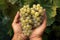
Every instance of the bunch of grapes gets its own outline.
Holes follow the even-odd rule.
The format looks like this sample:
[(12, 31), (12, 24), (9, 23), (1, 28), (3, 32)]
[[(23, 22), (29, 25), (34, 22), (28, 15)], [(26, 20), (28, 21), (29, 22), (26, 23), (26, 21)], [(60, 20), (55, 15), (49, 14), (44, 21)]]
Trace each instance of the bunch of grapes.
[(40, 4), (35, 5), (34, 3), (33, 7), (30, 8), (29, 5), (24, 5), (20, 10), (20, 16), (21, 16), (20, 20), (23, 32), (24, 35), (29, 36), (31, 33), (33, 28), (35, 28), (41, 25), (41, 24), (43, 20), (44, 11), (43, 6), (42, 8)]

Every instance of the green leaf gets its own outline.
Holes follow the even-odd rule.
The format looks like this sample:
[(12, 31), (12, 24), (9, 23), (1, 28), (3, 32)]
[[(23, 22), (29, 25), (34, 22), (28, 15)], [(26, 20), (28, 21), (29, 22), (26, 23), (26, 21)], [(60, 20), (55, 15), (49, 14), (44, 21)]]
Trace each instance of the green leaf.
[(50, 9), (50, 7), (46, 8), (46, 13), (48, 18), (50, 18), (55, 17), (57, 13), (56, 12), (56, 6), (52, 6)]
[(5, 8), (6, 10), (7, 6), (5, 0), (0, 0), (0, 9), (4, 10)]
[(48, 40), (48, 35), (44, 34), (42, 38), (44, 39), (41, 40)]
[(54, 23), (53, 27), (53, 31), (54, 30), (58, 32), (60, 32), (60, 25), (55, 25)]
[(24, 4), (27, 5), (25, 4), (30, 4), (34, 2), (36, 0), (24, 0)]
[(49, 28), (48, 29), (47, 27), (45, 32), (48, 34), (53, 30)]
[(55, 18), (47, 18), (47, 26), (50, 26), (52, 23), (53, 25), (53, 23), (55, 20)]
[(12, 3), (10, 4), (14, 4), (18, 1), (16, 0), (8, 0), (8, 2)]
[(4, 4), (5, 2), (5, 0), (0, 0), (0, 4)]
[(58, 7), (56, 8), (60, 8), (60, 0), (53, 0), (53, 3)]

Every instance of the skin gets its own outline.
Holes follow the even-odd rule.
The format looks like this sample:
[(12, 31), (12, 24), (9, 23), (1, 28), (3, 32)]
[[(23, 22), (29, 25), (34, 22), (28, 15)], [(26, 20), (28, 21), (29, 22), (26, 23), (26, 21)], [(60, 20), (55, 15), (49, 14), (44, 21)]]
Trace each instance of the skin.
[[(12, 40), (26, 40), (27, 38), (22, 32), (22, 30), (21, 25), (19, 21), (20, 17), (20, 16), (18, 11), (12, 23), (12, 27), (14, 32), (14, 36), (13, 36)], [(44, 19), (42, 25), (41, 24), (38, 28), (34, 29), (32, 33), (29, 38), (31, 39), (29, 40), (42, 40), (42, 36), (44, 31), (46, 27), (46, 21), (47, 17), (46, 19), (46, 14), (44, 14)]]

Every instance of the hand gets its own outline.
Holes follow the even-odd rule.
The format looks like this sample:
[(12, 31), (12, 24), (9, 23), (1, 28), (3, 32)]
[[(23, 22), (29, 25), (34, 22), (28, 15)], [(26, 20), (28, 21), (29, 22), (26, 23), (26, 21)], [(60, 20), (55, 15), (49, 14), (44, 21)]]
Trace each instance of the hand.
[[(16, 37), (18, 37), (18, 36), (21, 37), (22, 36), (25, 40), (26, 36), (22, 33), (22, 28), (21, 28), (20, 20), (19, 19), (20, 19), (20, 15), (18, 11), (14, 19), (13, 23), (12, 23), (12, 27), (14, 32), (14, 37), (13, 37), (14, 40), (17, 40), (20, 38), (17, 39)], [(17, 35), (19, 35), (17, 36)], [(16, 37), (15, 36), (16, 36)], [(16, 38), (16, 39), (15, 39)]]
[[(30, 39), (31, 39), (38, 40), (34, 38), (40, 38), (38, 37), (42, 38), (42, 35), (46, 27), (46, 14), (44, 14), (44, 19), (42, 25), (41, 24), (38, 28), (34, 29), (30, 37)], [(44, 11), (45, 13), (45, 10)]]
[(21, 25), (19, 21), (20, 17), (19, 12), (17, 12), (17, 13), (12, 24), (12, 26), (14, 33), (22, 33)]

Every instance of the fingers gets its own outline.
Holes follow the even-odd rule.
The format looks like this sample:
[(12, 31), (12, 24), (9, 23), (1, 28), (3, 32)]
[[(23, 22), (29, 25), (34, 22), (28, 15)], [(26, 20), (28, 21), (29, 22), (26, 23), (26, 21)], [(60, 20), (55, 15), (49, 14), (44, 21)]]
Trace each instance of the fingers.
[(20, 17), (19, 13), (18, 11), (14, 19), (13, 23), (19, 22), (18, 21)]

